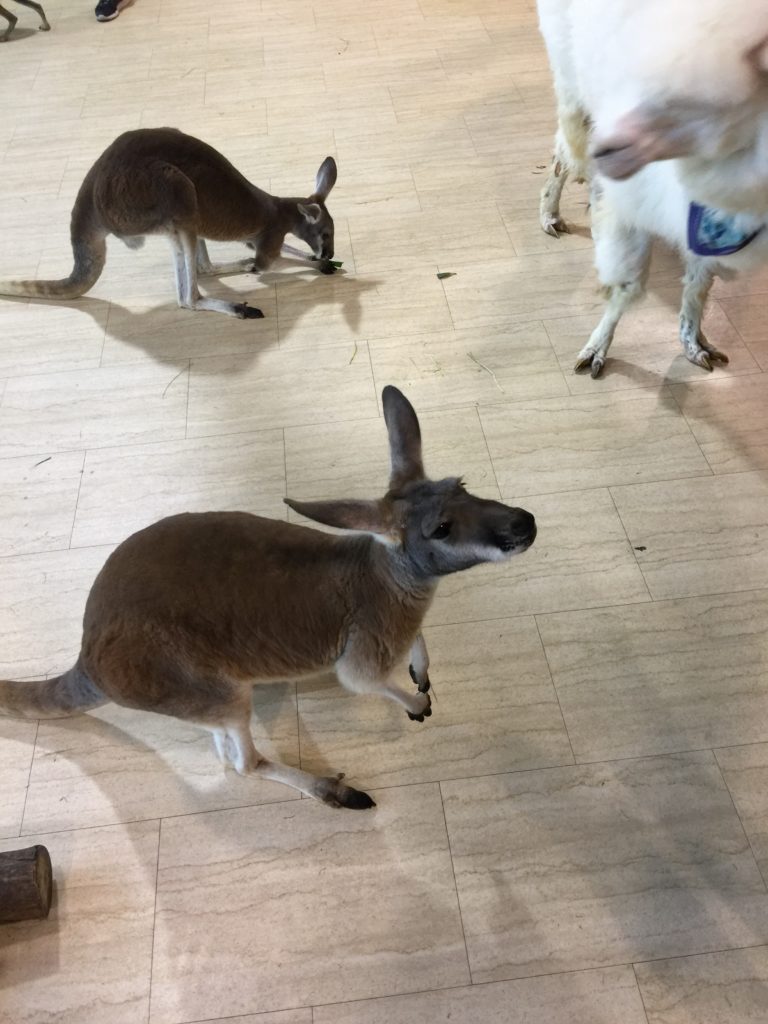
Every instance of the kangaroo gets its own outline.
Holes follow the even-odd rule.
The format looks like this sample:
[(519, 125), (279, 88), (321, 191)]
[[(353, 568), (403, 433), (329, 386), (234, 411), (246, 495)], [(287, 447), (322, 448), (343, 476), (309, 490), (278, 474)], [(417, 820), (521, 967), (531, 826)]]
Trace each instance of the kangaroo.
[[(434, 481), (424, 477), (419, 422), (411, 403), (390, 385), (381, 394), (390, 450), (391, 471), (388, 492), (379, 500), (284, 501), (307, 519), (356, 533), (333, 535), (311, 528), (239, 512), (188, 513), (167, 517), (132, 535), (114, 550), (95, 580), (85, 606), (81, 652), (73, 669), (51, 680), (34, 682), (0, 681), (0, 714), (33, 719), (71, 716), (110, 702), (191, 721), (212, 732), (219, 759), (239, 772), (281, 782), (332, 806), (362, 809), (375, 805), (370, 796), (341, 782), (343, 775), (323, 778), (261, 757), (250, 733), (251, 693), (254, 684), (334, 670), (342, 686), (355, 693), (376, 693), (403, 706), (410, 719), (421, 722), (431, 714), (429, 659), (420, 629), (440, 577), (483, 563), (503, 561), (529, 548), (536, 537), (535, 519), (529, 512), (468, 494), (458, 477)], [(419, 689), (408, 692), (388, 679), (397, 662), (410, 650), (410, 676)]]
[[(41, 21), (39, 28), (40, 31), (49, 31), (51, 27), (47, 19), (42, 6), (32, 0), (15, 0), (19, 5), (31, 8), (37, 12)], [(0, 43), (7, 41), (16, 25), (19, 18), (0, 5), (0, 15), (8, 21), (8, 27), (5, 32), (0, 37)]]
[[(242, 319), (263, 317), (262, 311), (245, 303), (232, 303), (200, 295), (197, 274), (218, 274), (266, 270), (280, 253), (286, 234), (291, 233), (309, 245), (316, 261), (322, 273), (333, 273), (334, 223), (324, 203), (338, 177), (334, 158), (326, 157), (317, 173), (314, 192), (306, 199), (274, 197), (251, 183), (213, 147), (172, 127), (129, 131), (118, 137), (96, 161), (86, 175), (75, 202), (71, 219), (71, 241), (75, 265), (67, 278), (50, 281), (0, 281), (0, 294), (35, 297), (70, 299), (81, 296), (96, 283), (106, 262), (106, 237), (112, 233), (132, 248), (141, 248), (146, 234), (165, 234), (172, 247), (178, 304), (184, 308), (221, 312)], [(253, 257), (223, 264), (211, 264), (204, 239), (243, 242), (256, 251)], [(292, 249), (291, 255), (304, 255)]]

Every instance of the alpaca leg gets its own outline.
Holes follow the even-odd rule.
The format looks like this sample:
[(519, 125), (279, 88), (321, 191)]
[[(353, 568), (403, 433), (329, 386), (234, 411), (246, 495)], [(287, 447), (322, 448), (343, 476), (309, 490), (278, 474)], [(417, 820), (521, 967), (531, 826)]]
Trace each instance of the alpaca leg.
[(713, 369), (713, 363), (728, 364), (728, 357), (709, 344), (701, 328), (701, 323), (707, 298), (713, 282), (713, 275), (704, 261), (697, 257), (689, 256), (686, 262), (680, 319), (680, 339), (687, 359), (708, 371)]
[(652, 239), (648, 233), (627, 225), (618, 220), (611, 209), (606, 196), (593, 197), (593, 235), (595, 243), (595, 258), (599, 279), (609, 298), (601, 320), (577, 358), (575, 369), (579, 371), (589, 369), (593, 378), (598, 377), (603, 369), (616, 328), (625, 311), (644, 291), (649, 269)]

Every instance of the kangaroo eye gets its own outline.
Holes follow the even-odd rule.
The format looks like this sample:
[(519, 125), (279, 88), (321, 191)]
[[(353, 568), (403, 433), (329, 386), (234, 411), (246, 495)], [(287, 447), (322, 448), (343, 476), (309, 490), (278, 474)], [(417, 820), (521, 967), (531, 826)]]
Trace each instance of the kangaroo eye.
[(451, 529), (451, 522), (441, 522), (433, 532), (431, 536), (432, 539), (443, 539), (449, 536)]

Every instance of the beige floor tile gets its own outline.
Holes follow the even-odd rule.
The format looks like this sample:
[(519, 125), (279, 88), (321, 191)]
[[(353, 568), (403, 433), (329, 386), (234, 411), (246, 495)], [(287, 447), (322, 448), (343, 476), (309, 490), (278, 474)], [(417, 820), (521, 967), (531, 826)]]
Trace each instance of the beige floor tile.
[[(223, 768), (214, 751), (211, 735), (199, 727), (164, 717), (110, 705), (82, 717), (41, 722), (38, 732), (23, 825), (23, 833), (36, 832), (42, 824), (51, 829), (79, 828), (178, 815), (216, 809), (298, 799), (299, 793), (280, 784), (245, 778)], [(299, 754), (295, 687), (291, 684), (264, 684), (254, 689), (253, 737), (260, 752), (298, 766)]]
[(65, 548), (69, 545), (84, 460), (83, 452), (71, 452), (62, 454), (30, 456), (21, 458), (0, 460), (0, 493), (2, 497), (2, 515), (0, 519), (0, 552), (2, 556)]
[[(414, 124), (410, 123), (384, 126), (366, 120), (334, 128), (340, 174), (343, 179), (348, 164), (358, 167), (376, 166), (382, 169), (401, 170), (404, 165), (408, 166), (415, 160), (433, 159), (440, 156), (453, 161), (476, 157), (475, 148), (463, 118), (457, 114), (454, 118), (436, 120), (430, 125)], [(362, 210), (353, 214), (354, 219), (370, 231), (377, 224), (391, 242), (407, 255), (411, 250), (402, 243), (402, 235), (391, 230), (390, 217), (382, 218), (378, 212), (366, 215)], [(397, 217), (403, 232), (421, 240), (428, 222), (415, 213), (412, 218)], [(485, 211), (491, 225), (490, 211), (495, 210), (495, 204), (476, 196), (469, 207)], [(437, 211), (433, 214), (441, 228), (453, 232), (448, 211)], [(454, 204), (453, 211), (463, 221), (463, 210)], [(426, 233), (427, 240), (434, 245), (436, 232)], [(472, 245), (477, 245), (478, 239), (476, 235), (472, 240)], [(496, 222), (500, 215), (496, 211)]]
[(614, 394), (545, 399), (535, 402), (525, 401), (512, 405), (481, 406), (480, 415), (502, 492), (533, 494), (652, 480), (711, 475), (711, 471), (671, 394), (665, 390), (636, 389), (621, 396)]
[(59, 157), (48, 156), (31, 163), (25, 157), (6, 153), (2, 162), (3, 194), (7, 202), (21, 202), (29, 194), (56, 195), (61, 182), (64, 166)]
[(388, 338), (452, 328), (451, 319), (441, 281), (436, 278), (436, 269), (432, 267), (420, 271), (380, 274), (374, 277), (339, 274), (329, 277), (315, 277), (310, 281), (286, 278), (278, 282), (277, 293), (280, 343), (282, 348), (301, 350), (331, 347), (346, 343), (351, 356), (354, 345), (364, 339)]
[(649, 1024), (732, 1024), (758, 1024), (765, 1019), (768, 1002), (768, 946), (724, 952), (651, 963), (638, 964), (635, 968)]
[(764, 878), (768, 882), (768, 785), (768, 743), (749, 744), (716, 750), (716, 756)]
[(768, 934), (768, 896), (713, 755), (708, 752), (590, 766), (561, 768), (441, 784), (473, 980), (481, 982), (710, 951), (728, 946), (764, 943)]
[(740, 472), (768, 468), (768, 375), (755, 374), (730, 380), (708, 381), (674, 388), (673, 393), (693, 433), (713, 471), (718, 474)]
[(95, 368), (99, 366), (104, 342), (108, 310), (106, 306), (93, 308), (82, 308), (80, 303), (69, 305), (62, 304), (10, 302), (2, 305), (3, 343), (0, 353), (0, 376), (21, 376), (31, 374)]
[(635, 978), (630, 967), (606, 969), (474, 986), (440, 992), (424, 993), (314, 1008), (314, 1024), (443, 1024), (453, 1020), (466, 1024), (555, 1024), (647, 1024)]
[[(729, 364), (717, 365), (711, 375), (688, 361), (683, 355), (677, 336), (677, 295), (669, 304), (640, 306), (629, 311), (621, 322), (604, 371), (599, 379), (593, 380), (588, 373), (576, 373), (573, 369), (578, 354), (589, 338), (598, 321), (594, 314), (548, 319), (544, 323), (573, 394), (599, 394), (631, 388), (655, 386), (667, 382), (690, 381), (695, 382), (756, 372), (758, 367), (751, 354), (727, 319), (720, 305), (713, 302), (708, 306), (704, 322), (706, 333), (710, 342), (729, 355)], [(657, 301), (658, 293), (649, 300)]]
[(110, 546), (76, 550), (53, 551), (9, 557), (0, 559), (0, 591), (4, 598), (0, 606), (0, 634), (4, 638), (0, 653), (0, 678), (22, 678), (55, 674), (68, 670), (74, 663), (80, 647), (82, 617), (86, 599), (93, 581), (111, 550)]
[[(313, 427), (290, 427), (285, 430), (287, 492), (292, 497), (306, 499), (341, 497), (373, 497), (386, 493), (390, 471), (389, 449), (383, 418), (326, 425), (321, 432)], [(422, 433), (424, 462), (427, 472), (435, 479), (451, 476), (461, 476), (469, 489), (484, 496), (498, 498), (499, 494), (485, 441), (476, 410), (472, 408), (460, 408), (447, 411), (429, 411), (419, 416)]]
[[(299, 690), (302, 766), (316, 773), (345, 770), (362, 788), (423, 782), (572, 763), (572, 755), (535, 624), (530, 617), (432, 628), (425, 631), (436, 695), (432, 716), (423, 724), (410, 722), (403, 710), (390, 702), (347, 694), (333, 680), (301, 683)], [(405, 664), (394, 676), (401, 686), (411, 688)]]
[(38, 722), (1, 718), (0, 723), (0, 838), (16, 836), (20, 833), (22, 816), (27, 793), (27, 787)]
[(768, 484), (763, 473), (753, 472), (691, 480), (671, 481), (612, 488), (612, 493), (627, 533), (654, 599), (728, 592), (764, 587), (768, 581), (768, 529), (765, 522)]
[[(391, 97), (386, 90), (377, 88), (365, 89), (360, 89), (324, 93), (322, 97), (322, 117), (328, 123), (340, 129), (350, 125), (356, 126), (360, 124), (361, 111), (366, 119), (373, 119), (382, 126), (396, 125), (397, 121)], [(315, 121), (318, 112), (312, 110), (307, 118), (307, 97), (303, 95), (267, 97), (268, 124), (292, 124), (298, 132), (307, 120)]]
[(387, 213), (386, 218), (366, 212), (350, 216), (350, 227), (356, 265), (360, 274), (397, 273), (407, 266), (417, 270), (438, 268), (450, 272), (452, 259), (464, 264), (468, 259), (511, 259), (516, 253), (495, 203), (479, 204), (426, 212)]
[[(216, 105), (208, 103), (203, 107), (179, 110), (174, 119), (174, 127), (203, 140), (223, 152), (230, 161), (234, 159), (226, 147), (232, 147), (232, 153), (238, 153), (241, 139), (248, 144), (249, 163), (240, 169), (245, 175), (256, 174), (260, 167), (264, 149), (270, 145), (263, 139), (267, 134), (267, 105), (265, 99), (254, 94), (245, 102), (238, 103), (236, 109), (227, 104)], [(142, 115), (140, 127), (158, 127), (156, 118)], [(160, 54), (157, 58), (162, 67), (164, 63), (164, 56)], [(228, 33), (231, 45), (232, 34)]]
[(273, 428), (277, 423), (289, 426), (352, 419), (376, 415), (377, 409), (367, 346), (361, 342), (353, 360), (348, 346), (324, 349), (321, 353), (272, 350), (262, 353), (256, 361), (242, 356), (197, 359), (192, 362), (188, 419), (188, 437), (196, 437)]
[(115, 448), (87, 453), (72, 539), (73, 547), (115, 542), (163, 517), (179, 513), (231, 509), (285, 519), (285, 462), (282, 430), (269, 430), (258, 433)]
[(256, 66), (245, 76), (241, 66), (208, 68), (205, 74), (205, 103), (219, 106), (225, 103), (238, 104), (242, 101), (247, 103), (254, 97), (262, 98), (292, 96), (303, 96), (314, 89), (320, 92), (324, 91), (322, 67), (308, 63), (303, 65), (295, 64), (291, 67), (280, 67), (260, 68)]
[(506, 326), (498, 325), (472, 330), (447, 331), (372, 342), (370, 347), (376, 383), (391, 383), (407, 391), (419, 410), (471, 403), (491, 404), (495, 402), (567, 395), (568, 388), (544, 329), (539, 322)]
[[(172, 819), (163, 823), (153, 967), (151, 1021), (156, 1024), (210, 1017), (213, 1012), (229, 1015), (467, 983), (468, 972), (439, 791), (436, 786), (411, 786), (378, 794), (378, 809), (369, 813), (336, 813), (311, 800)], [(216, 931), (216, 944), (201, 941), (201, 936)]]
[[(551, 611), (648, 601), (648, 592), (609, 493), (603, 489), (528, 497), (518, 503), (537, 517), (538, 538), (530, 550), (508, 562), (478, 567), (443, 579), (427, 618), (431, 624), (445, 624)], [(517, 503), (513, 496), (501, 494), (508, 505)]]
[(279, 1011), (271, 1013), (239, 1015), (235, 1018), (230, 1017), (206, 1021), (205, 1024), (312, 1024), (312, 1008), (300, 1008), (293, 1010)]
[(509, 406), (494, 404), (480, 407), (480, 417), (502, 490), (520, 495), (531, 495), (583, 487), (594, 487), (640, 480), (659, 480), (687, 476), (710, 476), (712, 471), (700, 451), (672, 395), (666, 390), (638, 388), (624, 394), (582, 395), (565, 398), (545, 398), (537, 402), (521, 401)]
[(761, 592), (706, 598), (684, 599), (590, 612), (540, 616), (537, 621), (577, 760), (589, 761), (708, 747), (713, 745), (768, 740), (768, 684), (765, 679), (765, 660), (768, 647), (768, 596)]
[(3, 851), (42, 842), (50, 852), (54, 877), (54, 903), (46, 922), (32, 921), (3, 926), (0, 943), (5, 983), (0, 994), (0, 1021), (4, 1024), (46, 1024), (53, 1020), (65, 1024), (142, 1024), (147, 1020), (159, 823), (147, 822), (132, 825), (27, 836), (24, 841), (5, 839), (0, 845)]
[(8, 380), (0, 408), (0, 458), (89, 447), (101, 447), (119, 443), (177, 439), (184, 437), (187, 400), (188, 373), (177, 374), (172, 367), (152, 366), (130, 366), (17, 377)]
[(743, 295), (731, 298), (721, 297), (720, 303), (730, 321), (762, 369), (768, 368), (768, 331), (765, 320), (766, 297), (764, 292), (768, 290), (768, 284), (764, 275), (759, 279), (763, 290), (753, 295)]

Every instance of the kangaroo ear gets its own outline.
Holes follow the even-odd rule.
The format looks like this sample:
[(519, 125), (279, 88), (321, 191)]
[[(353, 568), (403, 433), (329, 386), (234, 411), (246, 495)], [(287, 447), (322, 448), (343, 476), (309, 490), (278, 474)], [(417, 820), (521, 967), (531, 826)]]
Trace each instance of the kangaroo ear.
[(301, 501), (285, 498), (284, 503), (301, 515), (316, 522), (342, 529), (380, 534), (388, 533), (392, 526), (391, 514), (382, 502), (361, 500)]
[(298, 203), (297, 206), (300, 213), (309, 224), (317, 224), (319, 221), (322, 213), (322, 209), (318, 204), (309, 202), (311, 203)]
[(324, 201), (337, 181), (337, 166), (333, 157), (328, 156), (323, 162), (318, 170), (316, 177), (314, 196)]
[(389, 435), (391, 470), (390, 481), (390, 489), (395, 490), (411, 481), (425, 478), (422, 460), (421, 437), (418, 418), (411, 404), (399, 390), (392, 386), (386, 386), (382, 393), (384, 416)]

